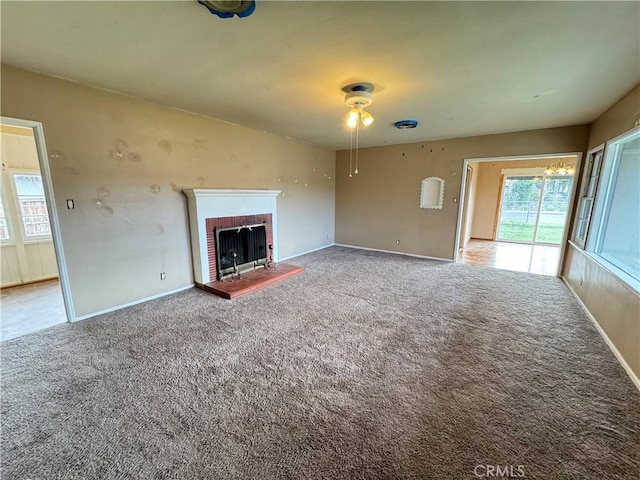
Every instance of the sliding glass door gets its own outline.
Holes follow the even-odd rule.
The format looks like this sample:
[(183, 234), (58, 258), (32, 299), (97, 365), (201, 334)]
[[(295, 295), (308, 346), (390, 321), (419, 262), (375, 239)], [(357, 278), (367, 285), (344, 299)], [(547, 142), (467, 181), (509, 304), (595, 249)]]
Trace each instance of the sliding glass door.
[(506, 175), (501, 199), (498, 225), (497, 240), (533, 243), (560, 244), (566, 219), (573, 178), (572, 176), (526, 176)]

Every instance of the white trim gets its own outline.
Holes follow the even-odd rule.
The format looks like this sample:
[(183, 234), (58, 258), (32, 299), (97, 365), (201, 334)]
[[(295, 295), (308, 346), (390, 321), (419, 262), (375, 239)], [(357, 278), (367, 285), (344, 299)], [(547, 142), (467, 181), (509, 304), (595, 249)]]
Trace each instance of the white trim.
[(12, 282), (5, 284), (0, 285), (0, 290), (2, 289), (16, 287), (21, 286), (25, 286), (34, 285), (39, 283), (48, 281), (56, 279), (59, 279), (58, 275), (51, 276), (44, 277), (34, 280), (30, 280), (25, 282), (21, 281)]
[[(591, 162), (591, 167), (587, 174), (587, 169), (582, 170), (578, 179), (579, 185), (576, 194), (578, 196), (576, 205), (577, 211), (569, 241), (576, 241), (577, 230), (579, 226), (581, 215), (582, 202), (586, 197), (593, 175), (594, 163), (600, 154), (600, 159), (597, 174), (598, 180), (596, 183), (595, 189), (591, 198), (592, 202), (588, 217), (585, 234), (582, 243), (579, 247), (581, 249), (586, 247), (593, 214), (595, 206), (595, 199), (599, 190), (599, 186), (603, 164), (605, 159), (604, 154), (605, 144), (603, 143), (596, 147), (586, 152), (586, 166), (588, 169)], [(574, 172), (577, 176), (578, 171)]]
[(640, 289), (634, 287), (632, 281), (631, 283), (618, 273), (618, 271), (629, 277), (635, 282), (638, 282), (634, 278), (629, 276), (626, 272), (620, 270), (608, 261), (597, 254), (585, 250), (573, 240), (569, 240), (568, 242), (577, 252), (581, 253), (584, 257), (597, 265), (609, 274), (622, 286), (629, 290), (629, 292), (637, 295), (640, 293)]
[(591, 321), (603, 339), (617, 359), (631, 379), (638, 390), (640, 390), (640, 379), (634, 372), (611, 340), (592, 314), (591, 313), (564, 276), (561, 276), (562, 280), (569, 289), (585, 313)]
[(402, 252), (396, 251), (392, 251), (380, 249), (364, 247), (353, 245), (335, 243), (334, 245), (337, 246), (356, 249), (372, 251), (394, 254), (419, 258), (439, 261), (448, 262), (453, 262), (453, 260), (444, 258), (428, 256), (421, 255)]
[(172, 290), (147, 297), (130, 302), (87, 314), (75, 317), (75, 321), (79, 321), (84, 320), (100, 315), (108, 313), (146, 302), (193, 288), (195, 287), (195, 283)]
[(310, 250), (287, 257), (280, 259), (280, 262), (294, 258), (308, 254), (322, 250), (330, 247), (336, 245), (335, 243), (331, 243), (331, 244), (326, 245)]
[(571, 152), (567, 153), (538, 154), (528, 155), (503, 156), (497, 157), (486, 157), (472, 158), (464, 159), (470, 162), (495, 162), (506, 161), (519, 160), (517, 161), (526, 160), (551, 159), (568, 157), (581, 155), (583, 152)]
[(584, 251), (585, 255), (591, 258), (622, 283), (624, 284), (636, 294), (640, 294), (640, 280), (639, 280), (622, 269), (608, 259), (600, 253), (589, 251)]
[(33, 130), (36, 147), (45, 194), (45, 198), (50, 222), (51, 232), (58, 269), (61, 289), (68, 322), (76, 321), (75, 310), (64, 251), (62, 235), (55, 200), (43, 127), (42, 123), (37, 121), (18, 119), (9, 117), (1, 116), (0, 123), (5, 125), (29, 128)]
[(185, 193), (187, 192), (191, 193), (196, 197), (272, 197), (276, 197), (282, 192), (279, 190), (255, 190), (233, 189), (184, 189)]

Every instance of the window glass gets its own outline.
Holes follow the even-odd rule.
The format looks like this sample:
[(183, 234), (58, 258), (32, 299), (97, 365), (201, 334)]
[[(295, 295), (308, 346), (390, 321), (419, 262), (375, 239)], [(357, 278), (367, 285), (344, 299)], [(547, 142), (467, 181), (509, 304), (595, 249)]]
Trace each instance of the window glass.
[(4, 204), (0, 195), (0, 240), (6, 240), (10, 239), (9, 229), (8, 229), (6, 213), (5, 214)]
[(607, 189), (602, 223), (600, 229), (596, 252), (610, 262), (636, 279), (640, 279), (640, 135), (636, 135), (633, 139), (625, 142), (613, 149), (611, 171)]
[(24, 233), (27, 238), (47, 235), (51, 234), (42, 180), (41, 175), (29, 174), (14, 174), (14, 181), (18, 198), (19, 207), (24, 227)]
[(598, 186), (603, 154), (602, 148), (598, 150), (590, 153), (588, 159), (585, 169), (583, 173), (582, 190), (583, 190), (578, 210), (578, 216), (574, 238), (575, 242), (582, 247), (585, 246), (595, 198)]

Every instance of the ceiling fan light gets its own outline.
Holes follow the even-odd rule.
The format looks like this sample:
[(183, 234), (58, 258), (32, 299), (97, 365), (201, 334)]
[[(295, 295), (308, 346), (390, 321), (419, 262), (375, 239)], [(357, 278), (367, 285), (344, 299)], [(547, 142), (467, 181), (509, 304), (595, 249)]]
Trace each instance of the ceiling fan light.
[(375, 120), (374, 118), (369, 112), (363, 111), (361, 114), (361, 119), (364, 126), (366, 127), (372, 124)]
[(358, 120), (360, 113), (358, 109), (354, 108), (348, 112), (346, 122), (347, 127), (352, 129), (356, 128)]

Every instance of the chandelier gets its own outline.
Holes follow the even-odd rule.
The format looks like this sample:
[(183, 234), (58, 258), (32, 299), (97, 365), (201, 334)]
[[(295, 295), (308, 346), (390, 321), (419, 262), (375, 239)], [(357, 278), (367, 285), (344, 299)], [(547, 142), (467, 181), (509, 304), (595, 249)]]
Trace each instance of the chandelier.
[[(375, 120), (371, 113), (364, 111), (366, 107), (370, 106), (373, 101), (373, 85), (368, 83), (348, 85), (342, 89), (346, 92), (345, 99), (345, 103), (350, 109), (346, 117), (346, 125), (350, 132), (350, 154), (349, 177), (352, 177), (352, 173), (358, 175), (359, 127), (365, 128), (371, 125)], [(355, 156), (354, 153), (354, 147), (353, 134), (355, 130)], [(355, 159), (355, 169), (353, 169), (354, 157)]]
[(560, 176), (568, 175), (572, 176), (575, 172), (575, 167), (572, 165), (566, 165), (563, 161), (558, 163), (554, 163), (550, 165), (545, 169), (544, 173), (547, 175), (562, 175)]

